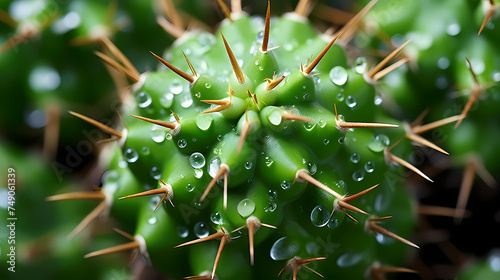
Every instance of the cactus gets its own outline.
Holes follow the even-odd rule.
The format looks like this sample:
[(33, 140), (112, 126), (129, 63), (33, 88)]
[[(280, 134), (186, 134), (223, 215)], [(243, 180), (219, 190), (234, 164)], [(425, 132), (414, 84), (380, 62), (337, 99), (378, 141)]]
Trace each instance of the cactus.
[[(80, 122), (76, 129), (85, 122), (112, 136), (104, 139), (101, 132), (91, 134), (100, 150), (97, 168), (106, 170), (101, 178), (99, 190), (81, 192), (53, 191), (47, 200), (97, 200), (96, 206), (72, 231), (60, 227), (81, 246), (81, 236), (103, 217), (116, 232), (88, 246), (85, 263), (94, 265), (95, 257), (126, 251), (131, 253), (132, 261), (153, 267), (167, 277), (193, 279), (268, 279), (277, 275), (284, 279), (306, 279), (313, 277), (360, 279), (384, 279), (386, 273), (416, 273), (414, 269), (402, 268), (405, 256), (420, 247), (411, 241), (416, 222), (416, 199), (406, 190), (405, 168), (429, 182), (433, 180), (410, 162), (415, 155), (411, 142), (450, 156), (453, 163), (465, 168), (463, 185), (471, 185), (474, 171), (495, 170), (495, 153), (488, 153), (488, 145), (478, 150), (473, 136), (464, 139), (464, 128), (474, 132), (465, 135), (479, 135), (482, 128), (495, 132), (495, 126), (481, 123), (490, 116), (498, 102), (494, 95), (482, 114), (462, 110), (438, 115), (453, 102), (442, 91), (458, 84), (458, 88), (472, 88), (472, 96), (464, 107), (470, 109), (488, 82), (494, 82), (498, 62), (494, 59), (485, 65), (486, 70), (475, 75), (474, 64), (488, 57), (495, 57), (495, 41), (471, 35), (475, 28), (468, 26), (454, 35), (422, 24), (451, 5), (454, 13), (444, 19), (463, 27), (472, 13), (477, 18), (476, 3), (444, 1), (433, 5), (432, 13), (414, 13), (412, 9), (429, 10), (429, 1), (406, 1), (401, 16), (384, 17), (394, 6), (392, 1), (362, 1), (367, 5), (338, 31), (320, 33), (308, 19), (311, 8), (309, 1), (300, 0), (294, 11), (272, 18), (268, 2), (266, 17), (251, 16), (242, 10), (240, 1), (232, 1), (231, 10), (221, 0), (217, 2), (225, 18), (213, 33), (196, 29), (185, 30), (185, 23), (170, 0), (160, 2), (168, 19), (161, 17), (156, 21), (176, 40), (166, 50), (153, 39), (147, 50), (130, 60), (124, 55), (136, 52), (127, 48), (119, 33), (114, 37), (105, 5), (97, 1), (75, 1), (63, 9), (81, 11), (83, 23), (72, 31), (73, 43), (99, 43), (103, 49), (94, 52), (106, 65), (118, 87), (119, 111), (113, 122), (102, 119), (110, 113), (108, 107), (99, 113), (86, 112), (59, 97), (48, 98), (35, 92), (36, 107), (54, 100), (70, 111), (65, 117)], [(388, 54), (379, 62), (372, 57), (353, 55), (355, 46), (367, 49), (378, 44), (389, 34), (395, 43), (386, 48)], [(420, 136), (437, 127), (448, 135), (443, 148)], [(414, 118), (429, 104), (431, 98), (433, 106), (426, 125), (417, 121), (409, 124), (401, 119)], [(466, 216), (466, 191), (462, 191), (456, 209), (452, 209), (456, 222)], [(143, 19), (144, 2), (126, 4), (138, 9), (130, 18)], [(96, 268), (104, 275), (115, 266), (114, 258), (106, 268), (107, 258)], [(60, 179), (69, 169), (54, 161), (52, 167)], [(142, 71), (144, 60), (160, 62), (156, 70)], [(430, 36), (434, 43), (431, 48), (424, 48), (419, 34)], [(361, 35), (353, 35), (362, 18), (366, 18)], [(494, 31), (483, 22), (480, 30), (489, 37)], [(463, 54), (479, 48), (484, 49), (469, 60)], [(107, 34), (93, 32), (95, 25), (109, 29)], [(76, 208), (72, 202), (51, 202), (55, 205)], [(471, 39), (469, 44), (457, 44), (464, 38)], [(447, 68), (441, 58), (445, 55), (449, 59)], [(80, 93), (71, 102), (82, 102)], [(131, 86), (123, 86), (124, 79), (131, 81)], [(393, 81), (383, 82), (387, 74)], [(414, 71), (416, 63), (422, 69)]]

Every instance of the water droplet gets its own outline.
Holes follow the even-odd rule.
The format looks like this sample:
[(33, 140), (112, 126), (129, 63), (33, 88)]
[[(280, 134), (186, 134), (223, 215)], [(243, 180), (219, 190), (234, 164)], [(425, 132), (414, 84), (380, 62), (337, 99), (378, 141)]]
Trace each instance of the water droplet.
[(188, 91), (187, 93), (179, 96), (180, 98), (180, 102), (182, 107), (184, 108), (188, 108), (193, 104), (193, 100), (191, 95)]
[(169, 89), (170, 92), (177, 95), (178, 94), (182, 92), (183, 88), (181, 81), (180, 81), (177, 79), (175, 79), (170, 86)]
[(213, 222), (211, 223), (217, 224), (221, 224), (223, 223), (223, 219), (221, 213), (218, 211), (216, 211), (211, 214), (210, 219)]
[(274, 190), (270, 190), (269, 189), (268, 194), (270, 200), (275, 200), (277, 197), (277, 192)]
[(316, 124), (314, 123), (304, 122), (303, 124), (305, 129), (308, 131), (311, 131), (313, 128), (314, 130), (314, 128)]
[(496, 82), (500, 82), (500, 71), (496, 70), (492, 71), (491, 75), (492, 79)]
[(128, 167), (128, 163), (126, 161), (122, 160), (121, 160), (119, 161), (118, 162), (118, 166), (121, 168), (126, 168)]
[(291, 258), (295, 256), (298, 252), (300, 247), (298, 241), (285, 237), (283, 237), (279, 239), (272, 245), (272, 247), (270, 251), (270, 256), (273, 260), (277, 261), (290, 259)]
[(249, 170), (253, 167), (253, 163), (251, 162), (246, 162), (245, 165), (245, 169)]
[(500, 250), (498, 249), (496, 249), (492, 251), (488, 257), (488, 262), (491, 269), (496, 272), (500, 272)]
[(118, 187), (119, 175), (117, 171), (115, 170), (107, 170), (103, 175), (101, 180), (108, 193), (115, 193)]
[(278, 110), (274, 110), (268, 117), (269, 122), (272, 124), (277, 126), (277, 125), (281, 124), (282, 120), (282, 113)]
[(35, 91), (51, 91), (56, 89), (60, 86), (61, 78), (59, 74), (54, 68), (45, 66), (35, 68), (30, 74), (29, 79), (29, 84), (31, 88)]
[(194, 225), (194, 231), (195, 235), (199, 238), (201, 238), (205, 237), (209, 235), (209, 231), (206, 225), (202, 222), (199, 222)]
[(364, 178), (365, 174), (364, 170), (357, 170), (353, 172), (352, 176), (353, 180), (357, 181), (358, 182), (362, 181)]
[(354, 71), (359, 74), (361, 74), (365, 73), (367, 65), (367, 62), (365, 57), (357, 57), (354, 64)]
[(162, 95), (159, 100), (161, 105), (165, 108), (169, 109), (172, 105), (174, 96), (172, 93), (166, 93)]
[(215, 177), (220, 167), (221, 162), (220, 158), (216, 156), (217, 157), (215, 157), (211, 159), (209, 164), (207, 168), (208, 174), (213, 178)]
[(326, 139), (324, 139), (323, 142), (324, 145), (328, 145), (330, 142), (330, 140)]
[(379, 244), (384, 245), (392, 244), (396, 241), (394, 239), (380, 233), (376, 233), (376, 239)]
[(374, 152), (382, 152), (390, 143), (390, 139), (385, 135), (382, 134), (375, 136), (373, 140), (368, 143), (368, 148)]
[(245, 218), (251, 215), (255, 210), (255, 202), (249, 199), (243, 199), (238, 203), (237, 208), (238, 213), (244, 218)]
[[(480, 75), (485, 71), (486, 67), (484, 61), (481, 59), (475, 58), (471, 58), (470, 61), (472, 68), (476, 75)], [(468, 65), (467, 67), (469, 67)]]
[(377, 106), (381, 105), (383, 101), (383, 97), (380, 95), (375, 95), (374, 100), (374, 104)]
[(360, 254), (356, 254), (352, 253), (347, 252), (349, 253), (345, 253), (338, 258), (337, 261), (337, 265), (340, 267), (350, 267), (355, 265), (360, 262), (363, 258), (364, 257)]
[(210, 87), (211, 89), (211, 83), (205, 83), (205, 88), (209, 89)]
[(188, 184), (187, 183), (186, 188), (188, 192), (192, 192), (195, 188), (192, 184)]
[(437, 64), (439, 68), (445, 70), (443, 69), (447, 69), (450, 65), (450, 62), (448, 58), (446, 57), (442, 57), (438, 60)]
[(165, 138), (165, 139), (170, 140), (173, 138), (172, 134), (168, 133), (166, 133)]
[(269, 202), (268, 206), (265, 209), (264, 207), (265, 212), (274, 212), (276, 210), (277, 206), (277, 204), (273, 202)]
[(186, 147), (187, 145), (187, 141), (184, 139), (179, 139), (177, 142), (177, 146), (182, 149)]
[(267, 167), (268, 165), (268, 167), (272, 165), (274, 163), (274, 159), (272, 157), (268, 156), (265, 157), (265, 163)]
[(330, 228), (333, 229), (333, 228), (337, 228), (339, 224), (338, 220), (337, 219), (333, 219), (333, 218), (329, 220), (327, 225), (329, 229)]
[(205, 158), (202, 154), (198, 152), (194, 152), (189, 158), (189, 161), (192, 167), (195, 168), (202, 168), (204, 165), (205, 167)]
[(447, 34), (451, 36), (455, 36), (459, 34), (461, 30), (461, 28), (459, 24), (457, 23), (453, 23), (448, 26), (446, 30)]
[(155, 180), (157, 180), (161, 178), (161, 174), (160, 170), (156, 167), (152, 167), (150, 174)]
[(157, 223), (157, 218), (156, 217), (152, 217), (148, 219), (148, 223), (152, 225)]
[(212, 123), (213, 119), (209, 114), (201, 114), (197, 116), (196, 120), (196, 124), (198, 127), (200, 129), (204, 131), (208, 130), (210, 127)]
[(41, 128), (45, 126), (46, 124), (46, 115), (43, 109), (37, 109), (28, 113), (25, 117), (25, 121), (30, 127), (35, 128)]
[(321, 78), (320, 77), (316, 75), (317, 76), (313, 76), (313, 81), (315, 85), (320, 84), (321, 80)]
[(183, 226), (178, 226), (177, 228), (177, 232), (179, 236), (179, 237), (184, 238), (185, 238), (189, 235), (189, 231), (188, 228), (187, 228)]
[(162, 143), (165, 139), (165, 133), (166, 133), (163, 127), (157, 125), (153, 125), (152, 129), (151, 130), (151, 137), (154, 142), (158, 143)]
[(347, 72), (343, 67), (339, 66), (336, 66), (332, 68), (329, 74), (329, 76), (333, 83), (339, 86), (340, 86), (344, 85), (347, 81), (348, 77), (348, 73)]
[(356, 98), (353, 96), (349, 95), (346, 99), (345, 101), (347, 106), (350, 108), (354, 108), (357, 104)]
[(280, 185), (283, 190), (288, 190), (290, 188), (291, 184), (287, 181), (282, 181)]
[(365, 163), (364, 168), (366, 172), (371, 173), (374, 171), (375, 165), (373, 162), (369, 161)]
[(343, 94), (342, 93), (338, 93), (337, 96), (337, 100), (341, 102), (344, 101), (345, 98)]
[(329, 221), (329, 219), (330, 213), (325, 206), (321, 205), (317, 205), (311, 212), (310, 215), (310, 219), (313, 225), (317, 227), (322, 227), (326, 226)]
[(260, 31), (257, 35), (256, 37), (256, 41), (258, 44), (262, 44), (263, 42), (264, 35), (264, 31)]
[(195, 178), (199, 178), (198, 179), (202, 177), (204, 173), (202, 169), (196, 168), (198, 169), (194, 169), (194, 174)]
[(350, 158), (351, 162), (356, 164), (357, 163), (360, 161), (360, 155), (356, 153), (353, 153)]
[(340, 144), (344, 144), (345, 140), (345, 137), (339, 137), (338, 142)]
[(346, 192), (346, 185), (344, 181), (343, 180), (339, 180), (336, 184), (337, 187), (342, 189), (345, 194)]
[(317, 167), (316, 164), (312, 163), (309, 162), (308, 164), (308, 168), (307, 168), (309, 172), (310, 175), (314, 175), (317, 171)]
[(159, 196), (152, 196), (149, 202), (149, 203), (148, 207), (152, 210), (156, 209), (157, 205), (160, 203), (161, 199), (161, 197)]
[(141, 108), (145, 108), (151, 105), (152, 101), (152, 100), (151, 96), (147, 93), (143, 91), (141, 91), (136, 95), (136, 99), (139, 107)]
[(137, 152), (132, 148), (127, 148), (124, 153), (124, 156), (127, 161), (127, 162), (132, 163), (136, 162), (138, 160), (139, 156)]
[(441, 76), (437, 78), (436, 79), (435, 84), (438, 89), (445, 89), (447, 88), (449, 84), (448, 79), (446, 76)]
[(150, 153), (150, 149), (148, 147), (144, 146), (143, 146), (141, 150), (141, 153), (144, 155), (149, 155)]

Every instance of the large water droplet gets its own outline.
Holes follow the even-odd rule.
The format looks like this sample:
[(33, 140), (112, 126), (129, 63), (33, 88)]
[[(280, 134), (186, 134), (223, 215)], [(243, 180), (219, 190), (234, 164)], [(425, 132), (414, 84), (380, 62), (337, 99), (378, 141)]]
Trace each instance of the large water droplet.
[(202, 169), (198, 168), (197, 168), (193, 170), (195, 171), (194, 172), (195, 178), (200, 178), (202, 177), (204, 173)]
[(182, 92), (183, 88), (181, 81), (180, 81), (177, 79), (175, 79), (172, 83), (169, 88), (169, 91), (174, 94), (178, 94)]
[(127, 161), (127, 162), (132, 163), (136, 162), (138, 160), (139, 156), (137, 152), (132, 148), (127, 148), (124, 153), (124, 156)]
[(251, 215), (255, 210), (255, 202), (249, 199), (243, 199), (238, 203), (237, 208), (238, 213), (244, 218), (245, 218)]
[(178, 226), (177, 228), (177, 232), (179, 236), (179, 237), (184, 238), (185, 238), (189, 235), (189, 231), (187, 227), (182, 226)]
[(350, 267), (355, 265), (360, 262), (363, 258), (364, 257), (360, 254), (351, 253), (347, 252), (349, 253), (345, 253), (338, 258), (337, 261), (337, 265), (340, 267)]
[(330, 214), (326, 207), (322, 205), (318, 205), (311, 211), (310, 215), (310, 219), (313, 225), (317, 227), (322, 227), (326, 226), (329, 221), (329, 218)]
[(364, 168), (366, 172), (371, 173), (374, 171), (375, 165), (373, 162), (369, 161), (365, 163)]
[(162, 143), (165, 139), (165, 135), (166, 133), (163, 127), (157, 125), (153, 125), (152, 129), (151, 130), (151, 137), (154, 142), (158, 143)]
[(223, 219), (221, 213), (218, 211), (216, 211), (211, 214), (210, 219), (213, 222), (211, 223), (217, 224), (221, 224), (223, 223)]
[(179, 139), (177, 142), (177, 146), (182, 149), (186, 147), (187, 145), (187, 141), (184, 139)]
[(172, 105), (174, 96), (172, 93), (166, 93), (162, 95), (159, 100), (161, 105), (165, 108), (169, 109)]
[(277, 126), (278, 125), (282, 122), (282, 115), (280, 111), (279, 110), (275, 110), (269, 115), (268, 119), (270, 123)]
[(360, 161), (360, 155), (356, 153), (353, 153), (350, 158), (350, 160), (351, 162), (356, 164), (357, 163)]
[(271, 258), (276, 261), (285, 260), (289, 259), (295, 256), (298, 252), (300, 247), (298, 242), (287, 237), (283, 237), (279, 239), (272, 245), (270, 252), (270, 254)]
[(368, 143), (368, 148), (374, 152), (382, 152), (390, 143), (390, 139), (385, 135), (382, 134), (375, 136), (373, 140)]
[(204, 165), (205, 167), (205, 158), (202, 154), (198, 152), (194, 152), (189, 158), (189, 161), (192, 167), (195, 168), (202, 168)]
[(332, 68), (329, 74), (329, 76), (333, 83), (339, 86), (340, 86), (344, 85), (347, 81), (348, 77), (348, 73), (347, 72), (343, 67), (339, 66), (336, 66)]
[(213, 119), (209, 114), (201, 114), (197, 116), (196, 120), (196, 124), (198, 127), (200, 129), (204, 131), (208, 130), (210, 127), (212, 123)]
[(215, 177), (220, 167), (221, 162), (220, 158), (216, 156), (217, 157), (215, 157), (211, 159), (209, 164), (207, 168), (208, 174), (213, 178)]
[(145, 108), (151, 105), (152, 101), (152, 100), (151, 96), (147, 93), (143, 91), (140, 91), (136, 96), (136, 100), (140, 108)]
[(193, 230), (195, 234), (198, 238), (202, 238), (207, 236), (209, 235), (209, 231), (206, 225), (202, 222), (199, 222), (194, 225), (194, 230)]
[(356, 98), (353, 96), (349, 95), (346, 99), (345, 101), (347, 106), (350, 108), (354, 108), (357, 104)]
[(188, 108), (193, 104), (193, 100), (191, 95), (188, 91), (187, 93), (179, 96), (181, 105), (184, 108)]
[(367, 65), (367, 62), (365, 57), (357, 57), (354, 64), (354, 71), (359, 74), (361, 74), (365, 73)]
[(160, 170), (156, 167), (152, 167), (151, 172), (150, 170), (150, 175), (156, 180), (160, 179), (161, 178), (161, 174)]
[(352, 176), (353, 180), (357, 181), (358, 182), (362, 181), (364, 178), (365, 174), (364, 170), (357, 170), (353, 172)]

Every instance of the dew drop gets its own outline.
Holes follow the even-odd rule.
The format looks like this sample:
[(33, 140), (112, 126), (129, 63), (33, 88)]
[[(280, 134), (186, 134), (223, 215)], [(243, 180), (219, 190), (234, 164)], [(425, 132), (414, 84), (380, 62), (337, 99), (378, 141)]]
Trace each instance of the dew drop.
[(205, 237), (209, 235), (209, 231), (206, 225), (202, 222), (199, 222), (194, 225), (194, 231), (195, 235), (199, 238), (201, 238)]
[(372, 173), (374, 171), (375, 165), (373, 162), (369, 161), (365, 163), (364, 168), (367, 173)]
[(148, 219), (148, 223), (152, 225), (157, 223), (157, 218), (156, 217), (152, 217)]
[(339, 180), (336, 184), (337, 187), (343, 190), (344, 193), (346, 193), (346, 185), (344, 181), (343, 180)]
[(268, 119), (270, 123), (277, 126), (277, 125), (281, 124), (282, 120), (282, 115), (280, 111), (279, 110), (275, 110), (269, 115)]
[(491, 75), (492, 79), (496, 82), (500, 82), (500, 71), (496, 70), (492, 71)]
[(249, 199), (243, 199), (238, 203), (237, 208), (238, 213), (244, 218), (245, 218), (251, 215), (255, 210), (255, 202)]
[(217, 224), (221, 224), (223, 223), (223, 219), (221, 213), (218, 211), (216, 211), (211, 214), (210, 219), (213, 222), (211, 223)]
[(156, 180), (160, 179), (161, 178), (161, 174), (159, 169), (156, 167), (152, 167), (151, 172), (150, 170), (150, 175)]
[(367, 65), (367, 61), (365, 57), (357, 57), (354, 64), (354, 71), (359, 74), (361, 74), (365, 73)]
[(149, 155), (150, 153), (150, 149), (148, 147), (144, 146), (143, 146), (141, 150), (141, 153), (144, 155)]
[(356, 98), (353, 96), (349, 95), (348, 97), (347, 95), (346, 101), (345, 99), (346, 105), (350, 108), (354, 108), (357, 104)]
[(132, 148), (127, 148), (124, 153), (124, 156), (127, 161), (127, 162), (132, 163), (136, 162), (138, 160), (139, 156), (137, 152)]
[(152, 129), (151, 130), (151, 136), (152, 140), (156, 143), (162, 143), (165, 139), (165, 133), (166, 133), (163, 127), (157, 125), (153, 125)]
[(178, 226), (177, 229), (178, 236), (182, 238), (186, 238), (189, 234), (189, 232), (188, 228), (187, 228), (183, 226)]
[(329, 229), (330, 228), (333, 229), (333, 228), (337, 228), (339, 224), (338, 220), (337, 219), (333, 219), (333, 218), (329, 220), (327, 225)]
[(264, 207), (265, 212), (274, 212), (276, 210), (277, 206), (277, 204), (273, 202), (269, 202), (268, 206), (265, 209)]
[(209, 164), (207, 168), (208, 174), (213, 178), (215, 177), (220, 167), (221, 162), (220, 158), (216, 156), (217, 157), (215, 157), (211, 159)]
[(323, 142), (324, 145), (328, 145), (330, 142), (330, 140), (328, 139), (324, 139)]
[(174, 96), (172, 93), (166, 93), (162, 95), (159, 100), (161, 105), (165, 108), (169, 109), (172, 105)]
[(127, 162), (123, 160), (119, 160), (121, 161), (118, 161), (118, 166), (121, 168), (127, 168), (128, 166)]
[(304, 122), (304, 124), (303, 124), (305, 129), (308, 131), (309, 131), (313, 130), (316, 124), (314, 123), (312, 124), (308, 122)]
[(394, 239), (380, 233), (376, 233), (376, 236), (375, 236), (378, 243), (382, 245), (387, 245), (392, 244), (396, 241)]
[(288, 190), (290, 188), (291, 184), (287, 181), (282, 181), (280, 185), (283, 190)]
[(184, 139), (179, 139), (177, 142), (177, 146), (182, 149), (186, 147), (187, 145), (187, 141)]
[(358, 182), (362, 181), (364, 178), (365, 174), (364, 170), (357, 170), (353, 172), (352, 176), (353, 180), (357, 181)]
[(364, 257), (360, 254), (356, 254), (352, 253), (347, 252), (349, 253), (345, 253), (338, 258), (336, 264), (340, 267), (350, 267), (355, 265), (360, 262), (363, 258)]
[(321, 80), (322, 79), (318, 76), (313, 76), (313, 81), (315, 85), (320, 84)]
[(35, 128), (41, 128), (45, 126), (46, 124), (46, 116), (45, 112), (41, 109), (37, 109), (28, 113), (25, 117), (25, 121), (30, 127)]
[(311, 176), (315, 174), (317, 171), (317, 165), (313, 163), (309, 162), (308, 164), (308, 168), (307, 168), (309, 172), (309, 173)]
[(253, 167), (253, 163), (251, 162), (246, 162), (245, 165), (245, 169), (249, 170)]
[(172, 94), (176, 94), (176, 95), (182, 92), (183, 89), (181, 81), (180, 81), (177, 79), (173, 81), (169, 88), (169, 90)]
[(30, 74), (29, 79), (29, 84), (31, 88), (35, 91), (51, 91), (56, 89), (59, 87), (61, 80), (59, 73), (54, 68), (45, 66), (35, 68)]
[(265, 157), (265, 162), (266, 166), (270, 167), (274, 162), (274, 159), (272, 157), (268, 156)]
[(345, 137), (339, 137), (338, 142), (340, 144), (344, 144), (345, 140)]
[(455, 36), (459, 34), (461, 30), (461, 28), (459, 24), (457, 23), (453, 23), (448, 26), (446, 30), (447, 34), (451, 36)]
[(381, 134), (376, 136), (375, 136), (373, 140), (368, 143), (368, 148), (374, 152), (381, 152), (390, 144), (390, 140), (389, 139), (386, 135)]
[(262, 44), (263, 42), (264, 35), (264, 31), (260, 31), (257, 35), (256, 37), (256, 41), (258, 44)]
[(202, 154), (198, 152), (193, 152), (189, 158), (189, 161), (192, 167), (195, 168), (203, 168), (201, 167), (205, 166), (205, 158)]
[(198, 168), (196, 169), (194, 169), (194, 174), (195, 178), (199, 178), (198, 179), (202, 177), (204, 173), (202, 169)]
[(345, 98), (343, 94), (342, 93), (338, 93), (337, 96), (337, 100), (341, 102), (344, 101)]
[(450, 62), (448, 58), (446, 57), (442, 57), (438, 60), (437, 64), (439, 68), (445, 70), (443, 69), (447, 69), (450, 65)]
[(360, 161), (360, 155), (356, 153), (353, 153), (350, 158), (351, 162), (356, 164), (357, 163)]
[(173, 136), (171, 135), (173, 134), (167, 133), (166, 132), (165, 139), (170, 140), (171, 140)]
[(339, 86), (340, 86), (344, 85), (347, 81), (348, 77), (348, 74), (344, 67), (338, 66), (336, 66), (332, 68), (329, 74), (329, 76), (333, 83)]
[(182, 107), (184, 108), (188, 108), (193, 104), (193, 100), (191, 95), (189, 92), (180, 96), (180, 102)]
[(136, 100), (140, 108), (145, 108), (151, 105), (152, 101), (152, 100), (151, 96), (147, 93), (143, 91), (140, 91), (136, 96)]
[(380, 95), (375, 95), (374, 100), (374, 105), (378, 106), (382, 104), (383, 100), (383, 97)]
[(279, 239), (272, 245), (272, 247), (270, 251), (270, 256), (273, 260), (277, 261), (290, 259), (291, 258), (295, 256), (298, 252), (300, 247), (298, 241), (285, 237), (283, 237)]
[(270, 200), (275, 200), (277, 197), (277, 192), (274, 190), (270, 190), (269, 189), (268, 194)]
[(310, 215), (310, 219), (313, 225), (317, 227), (322, 227), (326, 226), (329, 221), (329, 218), (330, 214), (326, 207), (322, 205), (318, 205), (311, 211)]
[(152, 210), (156, 209), (156, 208), (160, 202), (161, 201), (161, 197), (159, 196), (152, 196), (149, 202), (149, 203), (148, 207)]
[(195, 188), (192, 184), (188, 184), (187, 183), (186, 188), (188, 192), (192, 192)]

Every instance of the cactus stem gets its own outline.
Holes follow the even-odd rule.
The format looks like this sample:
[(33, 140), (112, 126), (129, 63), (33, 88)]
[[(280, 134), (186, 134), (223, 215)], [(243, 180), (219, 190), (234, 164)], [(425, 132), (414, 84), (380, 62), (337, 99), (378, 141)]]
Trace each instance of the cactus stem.
[(265, 24), (263, 40), (261, 50), (264, 54), (265, 53), (268, 51), (268, 47), (270, 28), (270, 1), (268, 1), (267, 9), (266, 13)]
[(105, 200), (105, 197), (106, 198), (104, 193), (100, 191), (91, 191), (89, 192), (80, 192), (68, 193), (50, 196), (46, 198), (46, 201), (51, 201), (70, 200), (93, 199), (98, 200)]
[(178, 28), (173, 24), (163, 17), (161, 16), (160, 16), (156, 18), (156, 20), (157, 24), (165, 30), (165, 32), (166, 32), (175, 38), (179, 38), (184, 34), (184, 30)]
[(156, 120), (140, 116), (134, 115), (129, 115), (131, 116), (138, 119), (145, 121), (173, 130), (177, 129), (180, 125), (177, 121), (177, 123), (172, 123)]
[[(456, 209), (454, 208), (445, 207), (437, 206), (419, 205), (418, 208), (418, 213), (422, 215), (442, 216), (451, 217), (455, 217), (456, 213)], [(471, 212), (467, 210), (463, 212), (463, 216), (465, 217), (469, 217), (471, 213)]]
[(217, 180), (223, 176), (224, 176), (224, 189), (223, 206), (225, 210), (227, 207), (227, 181), (228, 183), (227, 177), (230, 171), (229, 167), (225, 164), (221, 164), (219, 169), (217, 173), (213, 179), (212, 179), (202, 195), (199, 201), (200, 202), (202, 202), (206, 197), (210, 191), (214, 186), (216, 184)]
[(86, 216), (68, 236), (69, 237), (66, 238), (71, 239), (75, 236), (102, 213), (104, 212), (104, 211), (108, 206), (107, 200), (103, 200), (99, 205)]
[(490, 0), (489, 2), (490, 6), (487, 11), (483, 20), (480, 28), (478, 32), (478, 36), (480, 35), (487, 23), (491, 18), (495, 12), (495, 5), (494, 0)]
[(219, 106), (202, 112), (202, 114), (210, 113), (215, 112), (219, 112), (228, 109), (231, 105), (231, 98), (224, 98), (226, 99), (218, 100), (199, 100), (202, 102), (215, 105), (217, 105)]
[(279, 277), (284, 270), (289, 268), (292, 267), (293, 271), (293, 280), (297, 279), (298, 268), (301, 266), (306, 268), (309, 270), (322, 278), (324, 278), (323, 276), (314, 270), (304, 265), (314, 261), (324, 260), (327, 258), (325, 257), (319, 257), (306, 259), (302, 259), (299, 257), (295, 256), (295, 257), (291, 259), (283, 269), (279, 272), (278, 277)]
[(170, 202), (173, 207), (175, 207), (172, 202), (171, 199), (173, 196), (173, 191), (171, 186), (163, 181), (163, 180), (159, 179), (159, 180), (161, 187), (156, 189), (149, 190), (135, 194), (122, 197), (118, 199), (123, 199), (130, 198), (146, 196), (158, 194), (163, 194), (162, 198), (154, 210), (155, 212), (166, 198)]
[(108, 126), (96, 121), (96, 120), (90, 118), (78, 113), (71, 111), (67, 111), (71, 114), (95, 126), (103, 131), (107, 133), (115, 136), (119, 138), (122, 138), (122, 133)]
[(138, 241), (134, 240), (134, 241), (127, 243), (108, 248), (99, 250), (85, 255), (84, 258), (88, 258), (92, 257), (105, 255), (124, 251), (139, 249), (140, 245)]
[(421, 134), (444, 125), (463, 119), (463, 115), (456, 115), (437, 121), (424, 125), (417, 125), (412, 127), (411, 129), (411, 133), (414, 134)]
[(384, 152), (384, 156), (387, 162), (393, 161), (411, 170), (425, 179), (431, 182), (433, 182), (433, 180), (431, 179), (416, 167), (404, 160), (392, 154), (390, 151), (393, 148), (398, 144), (400, 140), (397, 141), (397, 142), (390, 147), (385, 149)]
[(264, 79), (267, 83), (264, 90), (269, 91), (275, 88), (285, 77), (284, 75), (278, 78), (275, 77), (275, 73), (272, 80), (268, 78)]
[(373, 81), (377, 81), (396, 69), (404, 64), (409, 61), (409, 58), (405, 57), (406, 58), (403, 58), (391, 65), (380, 71), (374, 75), (373, 80)]
[(301, 70), (305, 76), (310, 76), (311, 71), (316, 67), (316, 66), (328, 51), (335, 42), (342, 34), (343, 33), (338, 33), (330, 42), (321, 52), (304, 70), (302, 64), (301, 66)]
[(334, 108), (336, 117), (337, 129), (343, 133), (347, 132), (347, 128), (356, 128), (377, 127), (379, 128), (384, 127), (400, 127), (397, 125), (391, 124), (377, 123), (373, 123), (353, 122), (346, 122), (339, 118), (338, 115), (337, 111), (336, 104), (334, 104)]
[(338, 34), (345, 34), (344, 39), (345, 43), (349, 42), (357, 26), (361, 20), (368, 12), (378, 1), (379, 0), (372, 0), (361, 10), (344, 25), (337, 33)]
[(229, 8), (227, 6), (223, 1), (224, 0), (217, 0), (217, 2), (221, 10), (225, 17), (226, 18), (232, 22), (233, 22), (233, 19), (231, 17), (231, 12)]
[(307, 122), (311, 123), (315, 122), (311, 119), (306, 117), (291, 113), (287, 111), (284, 111), (282, 115), (282, 119), (285, 120), (291, 120)]
[(304, 169), (297, 171), (295, 180), (300, 179), (307, 181), (307, 182), (312, 184), (327, 192), (340, 199), (344, 198), (340, 195), (340, 194), (329, 188), (325, 185), (320, 182), (307, 173)]
[(378, 263), (374, 263), (370, 268), (370, 272), (369, 272), (371, 277), (376, 280), (384, 280), (385, 278), (382, 274), (389, 273), (414, 273), (418, 274), (418, 271), (411, 269), (400, 267), (384, 266), (380, 266), (380, 264)]
[(245, 116), (246, 120), (242, 128), (240, 137), (236, 151), (237, 154), (239, 154), (246, 138), (247, 137), (250, 130), (251, 125), (254, 123), (258, 122), (258, 120), (256, 120), (249, 122), (247, 113), (245, 111)]
[(456, 124), (455, 125), (455, 129), (459, 126), (462, 121), (467, 115), (471, 108), (477, 100), (479, 97), (482, 91), (481, 87), (479, 84), (477, 77), (472, 68), (472, 64), (466, 56), (466, 60), (469, 66), (469, 69), (473, 77), (474, 81), (474, 87), (472, 91), (472, 93), (469, 97), (465, 106), (460, 115), (462, 118), (458, 120)]
[(154, 53), (150, 51), (150, 53), (156, 57), (159, 61), (170, 69), (178, 75), (192, 84), (193, 83), (197, 80), (192, 76), (177, 68), (159, 56)]
[(307, 18), (313, 9), (313, 3), (310, 1), (312, 0), (299, 0), (294, 12), (299, 15), (303, 17)]
[(400, 53), (403, 48), (411, 41), (409, 40), (407, 41), (397, 48), (388, 55), (379, 63), (371, 70), (367, 73), (368, 78), (373, 81), (375, 81), (375, 79), (374, 78), (377, 73), (379, 73), (386, 64)]
[[(222, 38), (227, 52), (233, 69), (233, 71), (237, 79), (240, 84), (244, 84), (246, 80), (246, 77), (238, 63), (234, 55), (223, 34), (221, 33)], [(222, 0), (217, 0), (220, 1)]]
[(193, 66), (189, 60), (183, 50), (182, 52), (189, 67), (192, 73), (193, 78), (194, 77), (198, 77), (198, 75)]
[(371, 231), (373, 232), (377, 232), (381, 234), (385, 235), (403, 243), (416, 248), (419, 249), (419, 246), (396, 234), (376, 224), (376, 222), (380, 221), (381, 220), (390, 218), (393, 216), (387, 216), (385, 217), (375, 218), (370, 218), (367, 220), (367, 224), (365, 224), (366, 228)]

